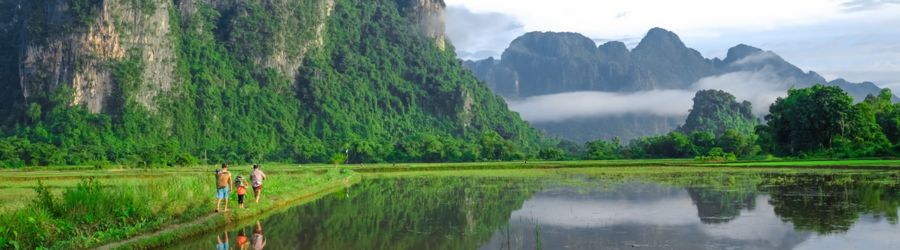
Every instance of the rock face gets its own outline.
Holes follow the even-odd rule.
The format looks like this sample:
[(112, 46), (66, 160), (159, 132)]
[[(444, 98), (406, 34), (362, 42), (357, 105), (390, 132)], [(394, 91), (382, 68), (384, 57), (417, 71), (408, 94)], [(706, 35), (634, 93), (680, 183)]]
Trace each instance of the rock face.
[(644, 89), (684, 89), (703, 77), (713, 75), (716, 71), (710, 60), (706, 59), (698, 52), (685, 46), (677, 35), (669, 31), (658, 28), (650, 30), (632, 52), (636, 65), (642, 68), (641, 72), (646, 72), (647, 78), (641, 80), (647, 83), (642, 85)]
[(170, 22), (168, 10), (173, 2), (164, 0), (151, 0), (145, 6), (138, 6), (134, 1), (104, 1), (77, 7), (68, 1), (29, 1), (22, 4), (24, 10), (16, 14), (23, 20), (19, 26), (21, 51), (19, 62), (19, 79), (22, 96), (27, 99), (49, 93), (61, 86), (70, 87), (74, 93), (70, 104), (86, 106), (91, 112), (100, 112), (118, 86), (112, 75), (111, 63), (123, 60), (130, 56), (139, 57), (146, 69), (141, 77), (144, 83), (136, 94), (136, 101), (150, 109), (154, 108), (154, 96), (169, 89), (174, 83), (174, 44), (168, 36)]
[[(857, 100), (861, 100), (869, 93), (877, 94), (879, 89), (871, 83), (851, 83), (841, 79), (829, 82), (814, 71), (806, 72), (784, 60), (775, 53), (742, 44), (730, 48), (725, 59), (706, 59), (697, 51), (686, 46), (675, 33), (659, 28), (650, 30), (635, 48), (629, 51), (623, 42), (611, 41), (596, 47), (592, 40), (576, 33), (531, 32), (515, 39), (502, 55), (502, 60), (491, 58), (480, 61), (469, 61), (465, 64), (481, 79), (486, 81), (497, 93), (507, 97), (525, 97), (575, 91), (599, 91), (628, 92), (658, 89), (686, 89), (702, 78), (740, 71), (772, 70), (778, 77), (789, 80), (785, 86), (807, 87), (817, 83), (840, 86), (849, 92)], [(518, 92), (509, 92), (514, 89), (518, 82)]]
[(405, 0), (405, 8), (408, 16), (414, 17), (420, 26), (425, 35), (434, 39), (438, 47), (445, 50), (446, 44), (445, 31), (446, 15), (445, 8), (446, 6), (443, 0)]
[[(675, 33), (659, 28), (652, 28), (633, 50), (629, 50), (624, 43), (613, 41), (597, 46), (591, 39), (576, 33), (532, 32), (515, 39), (504, 52), (501, 60), (491, 58), (479, 61), (468, 61), (464, 64), (498, 94), (513, 99), (542, 95), (579, 91), (629, 92), (670, 89), (681, 90), (693, 90), (692, 85), (701, 79), (736, 72), (757, 72), (764, 71), (783, 81), (777, 84), (786, 90), (791, 87), (808, 87), (818, 83), (841, 87), (858, 101), (870, 94), (877, 94), (881, 89), (869, 82), (853, 83), (838, 79), (830, 82), (815, 72), (805, 72), (772, 52), (742, 44), (730, 48), (725, 59), (706, 59), (697, 51), (686, 46)], [(639, 117), (612, 117), (570, 120), (565, 122), (539, 123), (534, 125), (552, 134), (578, 141), (585, 141), (600, 138), (608, 139), (617, 134), (623, 139), (654, 134), (673, 129), (678, 125), (667, 126), (669, 118), (663, 117), (651, 118), (643, 115)], [(637, 128), (623, 124), (638, 124)], [(566, 131), (573, 130), (601, 130), (597, 131)], [(651, 124), (642, 129), (643, 124)]]
[[(195, 17), (199, 5), (211, 6), (221, 13), (229, 13), (227, 28), (233, 29), (261, 29), (270, 36), (262, 41), (263, 47), (239, 50), (240, 56), (250, 60), (260, 67), (276, 70), (290, 78), (294, 78), (308, 50), (323, 45), (322, 34), (326, 28), (325, 21), (335, 6), (334, 0), (315, 1), (315, 10), (300, 8), (297, 1), (264, 0), (257, 2), (214, 0), (198, 0), (94, 1), (76, 6), (70, 1), (37, 0), (33, 1), (3, 0), (3, 5), (18, 6), (11, 14), (12, 18), (5, 21), (5, 33), (19, 38), (13, 46), (20, 48), (16, 61), (20, 95), (27, 103), (29, 99), (47, 99), (49, 94), (64, 86), (72, 90), (71, 105), (80, 105), (95, 113), (101, 112), (108, 106), (112, 96), (121, 91), (121, 81), (113, 76), (117, 64), (134, 57), (142, 68), (139, 87), (129, 95), (148, 110), (155, 110), (157, 106), (155, 100), (160, 94), (168, 92), (179, 81), (175, 75), (177, 41), (172, 41), (171, 30), (180, 28), (181, 24), (171, 18), (170, 10), (174, 10), (182, 20)], [(241, 21), (251, 11), (266, 11), (272, 18), (270, 27)], [(230, 43), (239, 44), (252, 37), (229, 36)], [(318, 25), (305, 25), (303, 18), (316, 18)], [(297, 32), (285, 32), (279, 29), (293, 29)]]

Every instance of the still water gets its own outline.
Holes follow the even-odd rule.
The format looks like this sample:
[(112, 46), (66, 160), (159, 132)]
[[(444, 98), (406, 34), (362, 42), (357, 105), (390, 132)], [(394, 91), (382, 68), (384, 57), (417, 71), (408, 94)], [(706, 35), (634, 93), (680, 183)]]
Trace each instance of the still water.
[(685, 176), (607, 177), (573, 175), (549, 178), (445, 177), (419, 177), (371, 179), (307, 204), (237, 227), (194, 238), (171, 248), (190, 249), (528, 249), (900, 249), (900, 228), (897, 224), (900, 195), (897, 174), (830, 174)]

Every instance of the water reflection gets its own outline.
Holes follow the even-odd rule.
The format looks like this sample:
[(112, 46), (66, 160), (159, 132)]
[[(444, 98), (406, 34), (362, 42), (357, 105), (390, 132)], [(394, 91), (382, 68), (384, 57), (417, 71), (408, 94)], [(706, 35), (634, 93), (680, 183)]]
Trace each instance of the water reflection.
[[(703, 206), (694, 204), (712, 204), (710, 200), (697, 200), (690, 190), (671, 188), (654, 184), (637, 184), (631, 183), (606, 191), (586, 194), (570, 193), (539, 193), (527, 201), (521, 209), (513, 212), (509, 224), (512, 237), (502, 230), (480, 249), (537, 249), (536, 242), (541, 242), (544, 249), (611, 249), (637, 247), (673, 249), (724, 249), (729, 248), (752, 249), (790, 249), (807, 238), (809, 234), (795, 232), (790, 224), (779, 219), (771, 206), (765, 206), (768, 196), (749, 196), (754, 199), (745, 203), (765, 205), (734, 209), (744, 205), (727, 205)], [(540, 226), (540, 235), (532, 232), (536, 226)], [(724, 195), (714, 195), (709, 197), (721, 197)]]
[[(722, 183), (706, 176), (703, 181), (665, 178), (616, 179), (587, 177), (541, 178), (493, 178), (459, 177), (384, 179), (368, 180), (340, 192), (236, 230), (240, 249), (247, 247), (277, 249), (620, 249), (628, 248), (681, 249), (890, 249), (900, 244), (897, 214), (900, 203), (896, 175), (776, 175), (728, 177)], [(218, 235), (210, 235), (176, 248), (189, 249), (209, 249)], [(241, 232), (253, 232), (248, 244), (241, 243)], [(265, 241), (262, 236), (262, 227), (267, 228)]]

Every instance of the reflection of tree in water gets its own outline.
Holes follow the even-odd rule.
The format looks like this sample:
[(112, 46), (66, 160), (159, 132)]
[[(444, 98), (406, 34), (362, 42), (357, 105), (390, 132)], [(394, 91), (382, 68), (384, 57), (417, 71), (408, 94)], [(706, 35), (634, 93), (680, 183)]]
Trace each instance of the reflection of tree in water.
[(755, 208), (755, 194), (753, 193), (730, 191), (729, 190), (719, 191), (709, 188), (686, 188), (689, 194), (698, 211), (698, 216), (703, 223), (710, 224), (717, 224), (729, 222), (739, 216), (742, 209), (749, 209), (751, 210)]
[(334, 194), (314, 202), (271, 217), (265, 223), (268, 239), (279, 239), (279, 245), (289, 245), (304, 249), (473, 249), (489, 239), (494, 232), (507, 222), (512, 211), (521, 207), (523, 201), (539, 188), (536, 181), (464, 177), (460, 178), (414, 178), (374, 180), (355, 185), (343, 193)]
[(782, 220), (792, 222), (796, 229), (816, 232), (822, 234), (847, 232), (863, 213), (886, 217), (890, 223), (894, 224), (898, 222), (897, 210), (900, 205), (900, 190), (895, 181), (885, 181), (885, 178), (897, 178), (892, 175), (807, 175), (773, 179), (779, 182), (774, 185), (766, 185), (766, 190), (771, 196), (769, 203), (774, 206), (775, 212)]

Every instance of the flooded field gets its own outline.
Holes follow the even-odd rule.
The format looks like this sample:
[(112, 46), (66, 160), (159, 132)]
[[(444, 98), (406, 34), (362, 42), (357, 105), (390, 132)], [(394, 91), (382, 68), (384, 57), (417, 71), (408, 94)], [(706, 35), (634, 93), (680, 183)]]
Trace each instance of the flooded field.
[(313, 202), (255, 221), (244, 222), (239, 226), (195, 237), (173, 248), (192, 249), (393, 249), (891, 249), (900, 244), (898, 220), (900, 197), (897, 173), (884, 171), (856, 172), (791, 173), (629, 174), (609, 174), (585, 171), (536, 177), (460, 176), (416, 176), (372, 178)]

